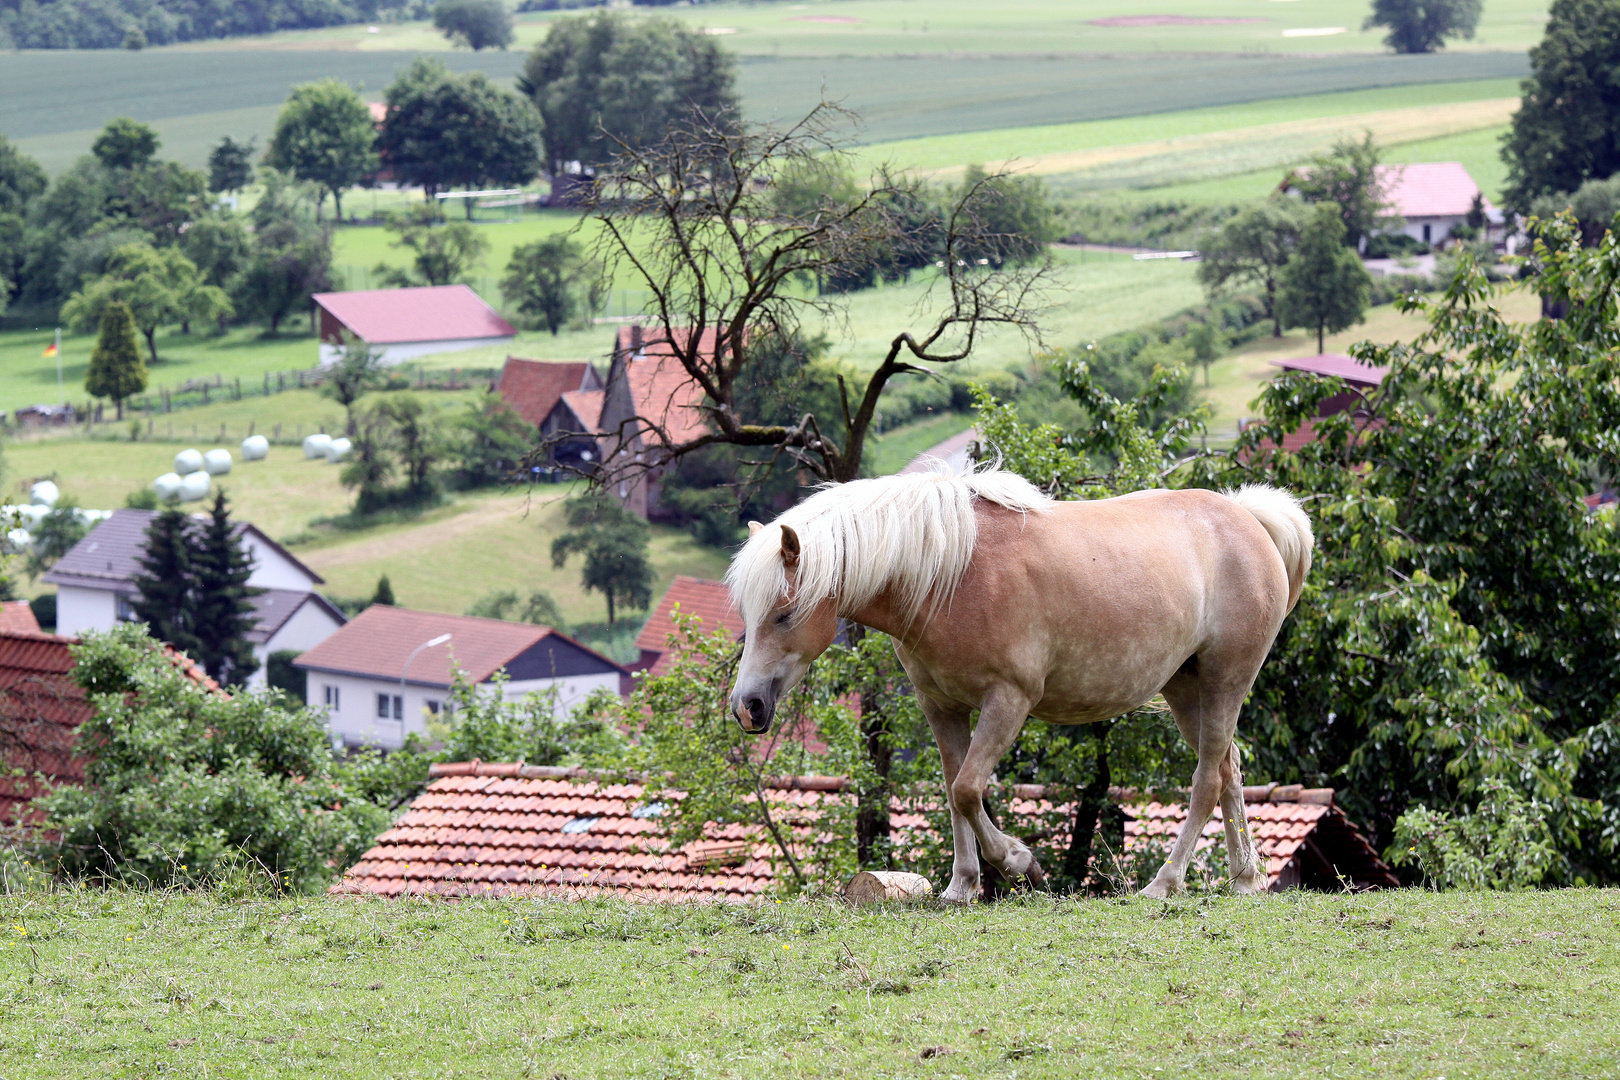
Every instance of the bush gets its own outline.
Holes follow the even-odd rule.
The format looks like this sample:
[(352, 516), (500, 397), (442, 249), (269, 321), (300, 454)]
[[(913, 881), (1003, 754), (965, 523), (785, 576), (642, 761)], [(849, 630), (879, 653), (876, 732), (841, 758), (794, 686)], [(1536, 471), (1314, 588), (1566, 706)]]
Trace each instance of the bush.
[(303, 669), (296, 667), (293, 662), (303, 651), (296, 649), (287, 649), (274, 651), (269, 655), (266, 673), (267, 684), (270, 688), (283, 691), (299, 704), (307, 700), (307, 672)]
[(140, 624), (122, 624), (107, 633), (90, 632), (74, 647), (73, 677), (86, 692), (93, 715), (80, 729), (81, 748), (91, 756), (84, 787), (60, 787), (39, 799), (48, 827), (59, 835), (52, 854), (69, 876), (158, 887), (194, 885), (234, 873), (246, 859), (259, 865), (290, 889), (316, 892), (361, 855), (388, 823), (384, 810), (345, 787), (336, 773), (323, 717), (307, 710), (287, 708), (278, 696), (244, 693), (231, 697), (198, 684)]
[(1405, 233), (1378, 233), (1369, 237), (1363, 253), (1365, 258), (1396, 258), (1427, 254), (1431, 251), (1429, 245)]
[(1547, 807), (1528, 799), (1499, 781), (1486, 782), (1478, 806), (1453, 812), (1435, 811), (1421, 805), (1408, 810), (1395, 821), (1393, 842), (1386, 855), (1392, 865), (1418, 867), (1428, 884), (1438, 890), (1520, 889), (1539, 885), (1561, 860), (1548, 823)]

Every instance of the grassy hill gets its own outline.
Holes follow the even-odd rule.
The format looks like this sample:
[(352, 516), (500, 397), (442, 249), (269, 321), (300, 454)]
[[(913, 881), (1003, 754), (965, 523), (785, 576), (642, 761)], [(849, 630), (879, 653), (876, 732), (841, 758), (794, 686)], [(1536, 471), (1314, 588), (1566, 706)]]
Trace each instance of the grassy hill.
[(1, 898), (0, 1040), (19, 1075), (422, 1077), (719, 1078), (758, 1077), (1391, 1077), (1593, 1077), (1614, 1075), (1620, 1052), (1613, 971), (1620, 960), (1620, 898), (1613, 889), (1442, 894), (1409, 889), (1363, 894), (1080, 900), (1042, 896), (990, 905), (852, 910), (838, 901), (795, 901), (740, 907), (568, 898), (491, 901), (368, 901), (349, 898), (231, 899), (205, 894), (22, 891)]

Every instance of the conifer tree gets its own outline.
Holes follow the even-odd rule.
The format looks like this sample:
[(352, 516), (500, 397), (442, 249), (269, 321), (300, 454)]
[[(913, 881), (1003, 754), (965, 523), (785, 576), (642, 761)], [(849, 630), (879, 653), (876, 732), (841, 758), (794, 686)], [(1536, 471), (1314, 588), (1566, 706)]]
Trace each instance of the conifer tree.
[(370, 602), (371, 605), (395, 606), (396, 602), (389, 576), (385, 573), (379, 577), (374, 594)]
[(107, 306), (100, 320), (98, 341), (92, 353), (85, 384), (87, 392), (96, 397), (107, 397), (114, 401), (119, 421), (123, 420), (123, 404), (125, 399), (144, 390), (148, 382), (148, 371), (141, 355), (134, 318), (130, 308), (121, 301), (114, 301)]
[(230, 518), (226, 493), (222, 490), (217, 492), (208, 518), (193, 533), (192, 573), (194, 597), (192, 604), (193, 629), (199, 645), (193, 656), (221, 686), (241, 686), (259, 665), (247, 636), (258, 624), (251, 599), (265, 591), (248, 585), (253, 565)]
[(171, 506), (157, 515), (147, 529), (145, 546), (139, 561), (141, 571), (134, 581), (138, 592), (133, 605), (135, 620), (146, 623), (152, 636), (193, 657), (199, 655), (199, 642), (194, 632), (191, 524), (187, 514)]

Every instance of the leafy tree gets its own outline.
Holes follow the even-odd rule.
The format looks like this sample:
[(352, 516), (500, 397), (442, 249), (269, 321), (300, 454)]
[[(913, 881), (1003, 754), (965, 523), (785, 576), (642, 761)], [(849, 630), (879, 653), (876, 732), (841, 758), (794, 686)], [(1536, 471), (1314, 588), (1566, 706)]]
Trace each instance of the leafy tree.
[(471, 488), (498, 483), (514, 470), (532, 445), (536, 430), (508, 406), (494, 390), (470, 402), (457, 420), (460, 470), (463, 482)]
[(518, 79), (518, 89), (532, 99), (543, 119), (547, 170), (553, 177), (567, 173), (571, 161), (592, 169), (606, 164), (622, 145), (635, 150), (657, 144), (695, 112), (715, 122), (738, 111), (734, 59), (711, 37), (672, 18), (629, 19), (617, 13), (600, 12), (588, 16), (557, 19), (529, 56)]
[(515, 39), (512, 17), (502, 0), (439, 0), (433, 10), (433, 24), (453, 43), (469, 47), (475, 51), (488, 47), (506, 49)]
[(248, 636), (258, 624), (252, 599), (265, 590), (247, 585), (253, 566), (234, 522), (230, 519), (226, 493), (222, 489), (216, 492), (208, 517), (194, 533), (190, 564), (193, 578), (192, 630), (199, 644), (193, 657), (222, 687), (240, 687), (259, 666)]
[(606, 601), (609, 625), (615, 623), (617, 604), (644, 610), (651, 602), (654, 573), (648, 557), (649, 528), (645, 522), (609, 498), (575, 498), (564, 504), (569, 530), (554, 539), (551, 552), (554, 567), (561, 568), (574, 553), (584, 555), (581, 583), (586, 592), (600, 592)]
[(960, 246), (956, 256), (960, 259), (999, 267), (1005, 264), (1022, 265), (1038, 262), (1046, 257), (1047, 243), (1057, 238), (1053, 206), (1043, 184), (1037, 177), (1018, 177), (1001, 174), (990, 176), (980, 165), (969, 165), (956, 195), (958, 205), (978, 223), (979, 233), (974, 242)]
[(0, 214), (22, 215), (29, 209), (30, 205), (44, 193), (49, 185), (47, 174), (38, 162), (21, 151), (9, 140), (0, 134)]
[(1186, 336), (1188, 344), (1192, 352), (1192, 358), (1203, 370), (1205, 388), (1209, 388), (1209, 365), (1217, 359), (1225, 345), (1224, 336), (1220, 328), (1212, 322), (1199, 322), (1189, 330)]
[(380, 575), (373, 595), (370, 601), (370, 605), (396, 606), (395, 596), (389, 576), (385, 573)]
[(88, 534), (90, 527), (85, 521), (75, 500), (64, 496), (38, 523), (32, 531), (24, 568), (32, 581), (46, 571)]
[(248, 261), (252, 252), (253, 240), (241, 217), (227, 212), (217, 211), (199, 217), (191, 222), (181, 239), (180, 250), (194, 263), (203, 282), (223, 289), (231, 285)]
[(1280, 274), (1277, 304), (1280, 317), (1286, 325), (1314, 328), (1318, 339), (1318, 352), (1323, 352), (1325, 332), (1338, 332), (1362, 321), (1367, 308), (1371, 279), (1355, 252), (1343, 245), (1344, 226), (1340, 217), (1331, 207), (1321, 206), (1302, 228), (1297, 252)]
[(256, 152), (256, 138), (251, 138), (245, 142), (238, 142), (225, 135), (210, 153), (208, 161), (208, 190), (215, 193), (235, 193), (252, 183), (253, 173), (252, 159)]
[(386, 382), (386, 373), (382, 362), (383, 350), (372, 348), (362, 340), (346, 334), (339, 359), (324, 371), (320, 393), (344, 406), (346, 414), (345, 434), (352, 439), (357, 431), (354, 408), (356, 403), (364, 394), (381, 386)]
[(569, 625), (550, 593), (543, 590), (532, 592), (525, 602), (515, 590), (505, 590), (486, 594), (465, 612), (470, 616), (504, 620), (512, 620), (548, 626), (563, 633), (569, 633)]
[(1503, 139), (1502, 156), (1509, 170), (1504, 193), (1506, 205), (1517, 213), (1526, 214), (1536, 196), (1574, 191), (1588, 180), (1606, 178), (1620, 171), (1620, 84), (1611, 75), (1620, 65), (1620, 5), (1611, 0), (1553, 0), (1542, 41), (1530, 49), (1531, 76), (1523, 82), (1523, 99)]
[(178, 248), (132, 244), (116, 248), (107, 259), (107, 272), (73, 295), (62, 308), (62, 319), (83, 331), (98, 325), (111, 304), (125, 304), (147, 343), (151, 363), (159, 363), (155, 345), (155, 332), (163, 324), (186, 320), (211, 321), (230, 314), (233, 309), (229, 298), (220, 287), (203, 284), (196, 267)]
[(1472, 39), (1482, 10), (1482, 0), (1373, 0), (1372, 10), (1363, 26), (1364, 30), (1380, 26), (1389, 28), (1384, 43), (1398, 53), (1428, 53), (1443, 48), (1446, 38)]
[(1337, 205), (1344, 225), (1344, 244), (1359, 250), (1365, 238), (1382, 227), (1399, 222), (1386, 214), (1388, 203), (1376, 173), (1383, 153), (1368, 131), (1359, 142), (1349, 138), (1339, 141), (1328, 154), (1313, 155), (1309, 165), (1290, 174), (1287, 183), (1308, 202), (1329, 202)]
[(128, 306), (120, 301), (113, 301), (104, 308), (99, 321), (97, 344), (92, 351), (85, 384), (87, 392), (96, 397), (106, 397), (114, 400), (118, 420), (123, 420), (123, 404), (126, 399), (144, 390), (148, 382), (148, 371), (139, 350), (134, 319)]
[[(434, 501), (440, 493), (434, 470), (442, 455), (442, 441), (435, 417), (415, 395), (401, 394), (384, 400), (359, 413), (349, 461), (339, 479), (357, 492), (355, 512), (366, 515), (391, 506), (419, 506)], [(397, 475), (403, 482), (400, 487), (390, 484)]]
[(408, 503), (421, 503), (437, 494), (433, 471), (441, 456), (441, 441), (435, 419), (418, 396), (399, 393), (378, 404), (374, 411), (390, 426), (405, 485), (403, 494)]
[(396, 464), (393, 456), (389, 429), (385, 418), (375, 411), (369, 409), (356, 416), (356, 427), (351, 439), (352, 447), (340, 477), (340, 483), (356, 492), (355, 513), (363, 515), (373, 513), (386, 507), (392, 501), (390, 484), (395, 472)]
[(585, 257), (579, 245), (564, 235), (555, 235), (532, 243), (516, 246), (502, 281), (502, 294), (508, 304), (554, 335), (576, 318), (596, 310), (601, 301), (598, 286), (600, 268)]
[(329, 231), (301, 214), (301, 198), (286, 177), (272, 170), (267, 172), (264, 192), (253, 211), (254, 237), (248, 260), (232, 290), (238, 310), (246, 317), (267, 322), (270, 334), (276, 334), (282, 320), (295, 311), (307, 310), (312, 294), (330, 287), (331, 243)]
[(1281, 337), (1283, 333), (1282, 319), (1277, 307), (1277, 292), (1280, 273), (1287, 264), (1299, 242), (1302, 215), (1291, 199), (1273, 198), (1249, 207), (1223, 225), (1219, 231), (1201, 242), (1198, 277), (1212, 297), (1235, 286), (1257, 286), (1261, 289), (1267, 315), (1272, 319), (1274, 336)]
[(135, 620), (145, 624), (152, 636), (189, 655), (196, 655), (202, 644), (194, 633), (193, 547), (190, 520), (182, 510), (172, 506), (158, 513), (147, 529), (144, 548), (138, 560), (141, 570), (134, 582), (137, 592), (132, 606)]
[(490, 83), (481, 72), (455, 76), (441, 62), (418, 57), (386, 90), (387, 113), (376, 146), (402, 184), (421, 185), (430, 202), (438, 191), (458, 187), (521, 186), (534, 178), (539, 170), (540, 120), (525, 100)]
[(342, 222), (341, 203), (342, 192), (362, 181), (377, 169), (378, 158), (372, 147), (377, 133), (368, 106), (349, 84), (336, 78), (295, 86), (280, 112), (265, 157), (266, 164), (317, 185), (321, 193), (315, 204), (318, 220), (326, 193), (333, 195), (335, 219)]
[(270, 874), (277, 891), (317, 892), (368, 848), (388, 822), (388, 815), (353, 787), (345, 787), (330, 750), (324, 717), (305, 709), (288, 709), (279, 695), (219, 694), (194, 681), (139, 625), (125, 624), (105, 633), (89, 633), (74, 647), (73, 677), (85, 690), (93, 715), (79, 730), (80, 743), (90, 752), (85, 784), (60, 786), (41, 801), (49, 829), (60, 837), (54, 849), (66, 874), (148, 887), (190, 886), (253, 870)]
[(446, 222), (439, 220), (431, 208), (423, 208), (411, 214), (390, 216), (387, 227), (396, 237), (391, 245), (412, 252), (411, 267), (405, 271), (380, 262), (373, 270), (381, 282), (392, 287), (431, 286), (451, 284), (463, 279), (476, 267), (482, 264), (489, 250), (489, 240), (467, 222)]
[(160, 145), (160, 138), (153, 127), (126, 117), (119, 117), (109, 122), (92, 144), (92, 153), (103, 166), (109, 169), (137, 169), (150, 165)]
[(1583, 245), (1594, 248), (1610, 229), (1620, 208), (1620, 175), (1602, 179), (1588, 180), (1571, 194), (1552, 194), (1538, 196), (1531, 204), (1531, 215), (1546, 221), (1565, 211), (1571, 211), (1580, 225)]

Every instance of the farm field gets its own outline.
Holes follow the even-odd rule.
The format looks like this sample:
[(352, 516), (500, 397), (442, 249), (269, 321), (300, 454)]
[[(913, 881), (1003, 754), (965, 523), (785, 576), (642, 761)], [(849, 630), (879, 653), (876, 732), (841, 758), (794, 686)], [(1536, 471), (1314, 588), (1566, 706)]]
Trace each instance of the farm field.
[(1365, 894), (1071, 901), (1042, 896), (959, 909), (924, 906), (856, 911), (830, 901), (787, 901), (754, 907), (662, 906), (617, 900), (374, 901), (314, 898), (228, 902), (208, 895), (81, 892), (4, 896), (0, 1031), (9, 1076), (192, 1076), (693, 1078), (792, 1077), (1155, 1077), (1160, 1076), (1601, 1077), (1620, 1069), (1614, 972), (1620, 961), (1620, 897), (1614, 890), (1435, 894), (1412, 889)]

